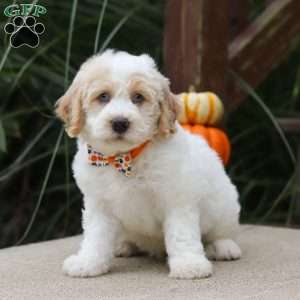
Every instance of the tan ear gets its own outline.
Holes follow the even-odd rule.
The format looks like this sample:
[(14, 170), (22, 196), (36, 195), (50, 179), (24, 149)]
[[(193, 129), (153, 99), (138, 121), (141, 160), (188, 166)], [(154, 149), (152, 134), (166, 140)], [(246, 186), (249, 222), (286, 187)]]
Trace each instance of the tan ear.
[(165, 136), (169, 136), (168, 135), (176, 132), (176, 129), (175, 122), (177, 118), (177, 115), (179, 111), (179, 103), (177, 97), (177, 96), (170, 92), (169, 87), (164, 89), (164, 98), (161, 102), (160, 104), (161, 108), (161, 113), (159, 121), (159, 133)]
[(69, 88), (66, 92), (56, 103), (56, 109), (55, 111), (58, 117), (65, 123), (66, 131), (70, 137), (76, 137), (80, 132), (84, 124), (84, 114), (82, 106), (82, 93), (78, 81), (75, 79)]

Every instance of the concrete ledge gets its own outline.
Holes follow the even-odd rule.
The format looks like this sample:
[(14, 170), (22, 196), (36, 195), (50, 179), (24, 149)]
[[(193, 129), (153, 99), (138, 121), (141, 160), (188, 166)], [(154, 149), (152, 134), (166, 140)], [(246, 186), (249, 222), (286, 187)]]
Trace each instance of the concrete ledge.
[(121, 258), (115, 259), (114, 267), (111, 273), (101, 277), (85, 279), (76, 279), (65, 277), (61, 272), (61, 264), (64, 258), (77, 250), (81, 237), (76, 237), (0, 250), (0, 300), (14, 299), (19, 300), (24, 299), (28, 300), (35, 299), (41, 300), (54, 299), (98, 300), (115, 299), (141, 300), (148, 299), (170, 300), (184, 299), (188, 300), (199, 299), (240, 299), (280, 299), (284, 300), (293, 299), (300, 299), (300, 230), (296, 230), (253, 226), (243, 226), (239, 235), (238, 240), (243, 250), (243, 257), (240, 261), (232, 262), (220, 262), (214, 263), (214, 276), (208, 279), (198, 280), (176, 280), (168, 278), (168, 271), (165, 264), (146, 257), (125, 259)]

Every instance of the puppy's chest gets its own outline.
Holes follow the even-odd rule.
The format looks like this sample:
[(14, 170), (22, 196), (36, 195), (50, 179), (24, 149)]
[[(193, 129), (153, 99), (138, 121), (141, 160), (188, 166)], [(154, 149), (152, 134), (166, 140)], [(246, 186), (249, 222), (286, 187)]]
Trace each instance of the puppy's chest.
[(85, 196), (91, 197), (103, 207), (112, 215), (118, 219), (126, 230), (133, 232), (151, 235), (157, 235), (161, 231), (162, 215), (162, 209), (159, 205), (158, 196), (153, 189), (153, 185), (141, 173), (132, 175), (131, 177), (128, 177), (109, 166), (102, 168), (90, 166), (83, 172), (79, 173), (74, 170), (77, 182), (82, 191)]
[(106, 208), (121, 222), (124, 228), (128, 231), (150, 235), (157, 235), (161, 230), (162, 211), (157, 202), (157, 196), (145, 182), (141, 182), (137, 179), (127, 177), (128, 181), (125, 185), (122, 179), (120, 182), (116, 181), (112, 186), (113, 189), (118, 191), (117, 196), (113, 199), (109, 199), (109, 192), (104, 200)]
[(156, 235), (160, 231), (162, 220), (161, 214), (161, 210), (157, 206), (155, 197), (149, 189), (139, 189), (129, 190), (125, 189), (121, 191), (122, 195), (111, 201), (105, 203), (106, 207), (110, 210), (111, 214), (115, 216), (122, 224), (124, 228), (128, 231), (145, 234), (152, 235)]

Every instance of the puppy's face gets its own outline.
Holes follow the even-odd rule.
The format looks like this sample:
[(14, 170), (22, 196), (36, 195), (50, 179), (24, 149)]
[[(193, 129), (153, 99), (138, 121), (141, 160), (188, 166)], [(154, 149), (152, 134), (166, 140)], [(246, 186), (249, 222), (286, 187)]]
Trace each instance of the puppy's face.
[(93, 57), (83, 64), (66, 94), (58, 100), (57, 113), (60, 118), (64, 120), (68, 134), (73, 137), (78, 135), (98, 150), (105, 154), (109, 154), (127, 151), (145, 142), (157, 134), (167, 135), (175, 131), (174, 123), (176, 118), (176, 98), (170, 93), (168, 80), (158, 72), (152, 59), (148, 55), (134, 56), (121, 52), (107, 51), (101, 55)]

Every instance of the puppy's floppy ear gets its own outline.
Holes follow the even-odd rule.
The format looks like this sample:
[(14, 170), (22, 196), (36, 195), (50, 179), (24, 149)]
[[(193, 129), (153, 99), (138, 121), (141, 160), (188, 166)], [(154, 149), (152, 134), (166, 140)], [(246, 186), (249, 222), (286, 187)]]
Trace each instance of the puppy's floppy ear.
[(69, 88), (66, 92), (56, 103), (56, 107), (55, 111), (57, 115), (65, 124), (66, 131), (70, 137), (76, 137), (80, 132), (84, 124), (84, 118), (85, 118), (83, 109), (82, 104), (82, 90), (79, 84), (78, 78), (75, 78), (73, 82)]
[(168, 135), (176, 132), (176, 130), (175, 121), (176, 121), (180, 106), (179, 105), (179, 101), (176, 95), (173, 94), (170, 90), (169, 86), (167, 84), (164, 88), (162, 101), (160, 103), (161, 113), (159, 121), (159, 133), (164, 136), (168, 136)]

